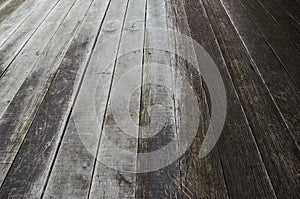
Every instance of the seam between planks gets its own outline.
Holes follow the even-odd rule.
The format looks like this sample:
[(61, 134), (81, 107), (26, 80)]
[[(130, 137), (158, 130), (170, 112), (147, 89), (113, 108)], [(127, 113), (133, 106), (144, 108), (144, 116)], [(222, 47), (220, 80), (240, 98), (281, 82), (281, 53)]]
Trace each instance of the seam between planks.
[[(48, 87), (45, 91), (40, 98), (42, 98), (41, 102), (36, 109), (33, 110), (32, 118), (33, 118), (29, 124), (27, 125), (29, 126), (27, 130), (26, 131), (25, 136), (23, 138), (21, 143), (18, 148), (19, 148), (17, 152), (14, 156), (12, 163), (10, 163), (10, 165), (9, 170), (8, 170), (4, 179), (0, 184), (0, 188), (1, 190), (2, 186), (6, 179), (11, 169), (13, 164), (14, 164), (15, 159), (18, 155), (20, 151), (21, 146), (22, 148), (23, 143), (27, 136), (27, 134), (33, 123), (36, 117), (36, 116), (40, 109), (40, 107), (44, 101), (44, 98), (48, 92), (49, 89), (59, 70), (58, 68), (53, 75), (53, 76), (48, 79), (49, 83), (50, 82)], [(64, 48), (67, 49), (68, 49), (76, 33), (79, 29), (79, 27), (77, 27), (75, 32), (71, 39), (69, 41), (67, 45), (68, 46)], [(63, 50), (63, 54), (65, 54), (67, 52)], [(60, 65), (60, 61), (58, 64), (54, 64), (56, 65)], [(61, 60), (61, 62), (63, 58), (62, 56)]]
[(35, 9), (40, 5), (42, 4), (38, 4), (37, 6), (36, 4), (36, 7), (30, 11), (30, 12), (21, 22), (21, 23), (10, 32), (6, 39), (4, 39), (0, 45), (2, 47), (5, 43), (13, 34), (16, 30), (19, 30), (17, 29), (21, 27), (28, 18), (29, 17), (33, 14), (34, 11), (35, 13)]
[[(299, 90), (300, 88), (298, 84), (294, 79), (291, 74), (285, 66), (277, 52), (276, 52), (270, 43), (267, 39), (266, 37), (258, 27), (250, 15), (246, 8), (244, 4), (241, 0), (238, 0), (243, 8), (245, 12), (248, 16), (248, 17), (252, 23), (256, 28), (256, 29), (262, 36), (265, 41), (277, 58), (286, 72), (290, 78), (295, 87)], [(289, 41), (294, 45), (294, 43), (290, 41), (289, 37), (288, 40)], [(223, 6), (224, 6), (222, 0), (220, 0)], [(228, 12), (225, 9), (226, 13)], [(238, 34), (239, 36), (239, 33)]]
[[(115, 72), (117, 62), (117, 58), (119, 53), (119, 50), (122, 38), (125, 21), (127, 15), (127, 11), (129, 3), (130, 0), (127, 0), (126, 8), (122, 26), (121, 30), (120, 39), (118, 43), (118, 45), (116, 55), (113, 68), (112, 77), (110, 84), (108, 95), (106, 102), (104, 113), (103, 120), (101, 127), (99, 140), (98, 141), (96, 154), (94, 160), (92, 173), (89, 187), (88, 191), (88, 195), (87, 198), (90, 198), (91, 191), (92, 189), (92, 185), (95, 173), (96, 165), (99, 152), (100, 148), (100, 145), (102, 137), (102, 133), (104, 129), (106, 116), (109, 103), (110, 96)], [(107, 8), (103, 22), (104, 22), (107, 12), (107, 11), (110, 6), (111, 0)]]
[[(275, 23), (276, 21), (276, 25), (277, 23), (279, 27), (283, 28), (281, 24), (281, 23), (278, 22), (278, 21), (270, 12), (260, 0), (257, 0), (257, 1), (262, 7), (268, 15), (272, 16), (271, 17), (274, 21)], [(285, 32), (282, 33), (288, 38), (288, 39), (295, 47), (296, 48), (297, 48), (299, 52), (300, 50), (299, 48), (294, 41), (290, 38), (289, 34), (288, 34)], [(298, 20), (297, 22), (296, 20), (295, 22), (299, 24)], [(280, 4), (279, 6), (281, 7)]]
[[(27, 136), (27, 134), (35, 119), (36, 114), (37, 114), (45, 96), (50, 86), (49, 86), (43, 94), (39, 98), (43, 99), (41, 101), (41, 102), (36, 109), (34, 109), (31, 116), (32, 118), (33, 119), (29, 122), (28, 127), (25, 131), (24, 135), (19, 146), (18, 147), (17, 152), (12, 159), (14, 160), (10, 163), (9, 169), (5, 175), (5, 178), (0, 183), (0, 191), (2, 187), (8, 175), (8, 174), (11, 170), (11, 169), (16, 157), (18, 156), (19, 152), (20, 149), (23, 144), (23, 143)], [(51, 42), (54, 36), (55, 36), (59, 29), (61, 25), (65, 19), (68, 15), (73, 6), (77, 1), (78, 0), (74, 1), (72, 5), (61, 22), (54, 34), (52, 36), (45, 48), (42, 50), (45, 50)], [(77, 27), (71, 39), (67, 42), (67, 46), (63, 49), (68, 49), (69, 46), (79, 28), (80, 27)], [(53, 78), (51, 81), (51, 77), (46, 81), (48, 82), (52, 82), (58, 71), (58, 70), (53, 74), (52, 78)], [(60, 63), (58, 63), (54, 65), (59, 65), (63, 59), (63, 56), (59, 62)], [(63, 54), (67, 53), (63, 51), (67, 51), (66, 50), (62, 50)], [(33, 66), (34, 65), (35, 65), (38, 59), (34, 62)], [(3, 112), (3, 115), (8, 107), (8, 106), (7, 107)], [(3, 116), (2, 114), (0, 118)]]
[[(233, 26), (243, 45), (247, 52), (247, 56), (251, 62), (252, 65), (254, 66), (255, 72), (259, 77), (263, 83), (264, 86), (268, 92), (268, 94), (271, 98), (280, 116), (283, 121), (286, 128), (288, 129), (289, 133), (298, 149), (300, 152), (300, 147), (297, 143), (296, 139), (292, 134), (289, 125), (288, 125), (284, 116), (277, 104), (275, 100), (262, 75), (256, 64), (251, 55), (248, 48), (239, 32), (236, 27), (233, 20), (232, 19), (222, 0), (220, 0), (221, 4), (227, 15), (230, 20), (230, 21)], [(265, 39), (265, 38), (258, 29), (256, 25), (252, 20), (250, 17), (249, 18), (256, 28), (256, 29), (263, 37), (265, 41), (271, 49), (272, 49), (270, 45)], [(241, 4), (243, 7), (248, 16), (249, 16), (248, 14), (241, 1)], [(284, 65), (282, 63), (279, 58), (279, 60), (282, 66)], [(275, 54), (276, 54), (273, 50), (271, 51)], [(289, 77), (289, 74), (288, 75)]]
[[(76, 2), (78, 1), (76, 0), (72, 3), (72, 5), (71, 6), (61, 21), (59, 25), (53, 34), (50, 38), (47, 44), (44, 48), (41, 49), (42, 52), (50, 45), (52, 40), (59, 30), (59, 29), (68, 15), (71, 10)], [(34, 66), (37, 64), (41, 57), (40, 55), (30, 66), (32, 66), (32, 67), (28, 73), (29, 75), (31, 71), (34, 70)], [(6, 108), (2, 111), (4, 112), (0, 112), (0, 118), (2, 118), (10, 104), (11, 104), (12, 100), (10, 100), (10, 103), (6, 105)], [(17, 90), (15, 94), (17, 94), (19, 90), (23, 83), (22, 83)], [(0, 76), (0, 81), (1, 79), (4, 76)], [(24, 82), (26, 80), (26, 76), (25, 78)], [(11, 64), (14, 62), (9, 63)], [(29, 41), (28, 39), (27, 43)], [(17, 58), (16, 56), (15, 59)], [(12, 99), (14, 98), (13, 96)]]
[[(26, 45), (36, 32), (41, 26), (47, 18), (50, 15), (57, 5), (61, 0), (58, 0), (45, 17), (40, 23), (38, 26), (30, 36), (25, 42), (19, 50), (18, 50), (16, 55), (14, 55), (13, 59), (8, 64), (0, 74), (0, 79), (5, 75), (8, 69), (24, 48)], [(21, 25), (17, 27), (11, 35), (5, 40), (1, 46), (1, 48), (13, 34), (14, 33), (20, 28), (23, 23), (25, 23), (26, 20), (24, 20)], [(51, 39), (50, 40), (51, 42)]]
[[(88, 56), (88, 60), (83, 70), (83, 74), (79, 77), (79, 84), (77, 88), (76, 89), (74, 98), (71, 100), (71, 104), (70, 109), (67, 113), (66, 119), (64, 123), (61, 125), (63, 126), (62, 135), (60, 136), (58, 145), (55, 151), (55, 154), (51, 163), (50, 169), (47, 176), (46, 181), (46, 182), (43, 187), (41, 196), (40, 198), (42, 199), (46, 190), (50, 177), (51, 174), (57, 158), (62, 141), (68, 126), (68, 124), (72, 115), (74, 105), (79, 92), (81, 86), (85, 75), (87, 70), (87, 66), (88, 66), (92, 55), (96, 45), (104, 20), (105, 16), (102, 20), (101, 24), (98, 29), (97, 32), (96, 36), (93, 42), (92, 48)], [(83, 19), (81, 24), (82, 24), (86, 16), (92, 5), (95, 0), (93, 0), (89, 6), (89, 7)], [(108, 5), (105, 12), (106, 13), (109, 7)], [(75, 37), (74, 35), (73, 39)]]
[[(203, 0), (199, 0), (203, 7), (206, 15), (210, 23), (209, 24), (209, 25), (214, 37), (217, 44), (218, 50), (220, 54), (223, 61), (225, 67), (224, 67), (227, 73), (233, 88), (233, 90), (235, 94), (240, 105), (241, 111), (242, 109), (243, 117), (244, 117), (248, 128), (250, 132), (250, 134), (253, 139), (261, 161), (265, 174), (266, 172), (267, 179), (269, 183), (274, 195), (276, 196), (276, 195), (272, 182), (270, 178), (263, 159), (255, 137), (253, 133), (253, 130), (250, 125), (248, 117), (247, 117), (243, 106), (242, 105), (240, 98), (240, 97), (237, 92), (236, 87), (233, 82), (232, 77), (227, 67), (227, 64), (223, 55), (219, 42), (211, 25), (211, 21), (207, 14), (206, 8), (202, 1)], [(232, 21), (223, 4), (222, 0), (220, 0), (221, 3), (234, 28), (237, 31), (236, 28)], [(248, 54), (249, 55), (248, 49), (246, 49)], [(238, 32), (237, 33), (239, 36), (240, 37), (239, 33)], [(244, 42), (242, 40), (243, 44), (244, 46)], [(221, 159), (221, 163), (222, 165), (222, 161)], [(226, 182), (226, 178), (225, 176), (225, 180)], [(218, 149), (219, 151), (219, 146)]]

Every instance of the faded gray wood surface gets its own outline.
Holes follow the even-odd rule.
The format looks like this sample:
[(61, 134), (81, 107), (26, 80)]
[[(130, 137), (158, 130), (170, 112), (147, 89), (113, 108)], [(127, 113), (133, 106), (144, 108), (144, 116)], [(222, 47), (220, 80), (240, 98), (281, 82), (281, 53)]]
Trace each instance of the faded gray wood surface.
[[(225, 198), (274, 198), (279, 197), (300, 198), (300, 140), (299, 41), (300, 32), (299, 17), (300, 2), (293, 0), (252, 0), (189, 0), (182, 1), (160, 0), (48, 0), (0, 0), (0, 198)], [(193, 59), (201, 65), (203, 60), (196, 56), (195, 46), (177, 35), (170, 29), (174, 29), (194, 39), (208, 52), (220, 71), (227, 93), (227, 115), (222, 134), (217, 145), (205, 158), (198, 158), (210, 122), (212, 101), (207, 83), (201, 76), (201, 70), (184, 59)], [(198, 129), (197, 134), (190, 146), (181, 157), (182, 148), (191, 134), (183, 129)], [(167, 166), (150, 172), (137, 173), (144, 169), (152, 169), (178, 153), (180, 157)], [(162, 159), (145, 155), (169, 145), (173, 143)], [(193, 94), (188, 91), (192, 88), (196, 93), (196, 106), (193, 102)], [(191, 115), (189, 121), (184, 117), (187, 112)]]
[[(22, 21), (22, 23), (15, 26), (16, 22), (20, 22), (18, 16), (11, 19), (7, 19), (0, 27), (1, 35), (1, 45), (0, 50), (1, 54), (0, 61), (0, 76), (3, 76), (6, 71), (16, 57), (20, 52), (24, 46), (32, 36), (37, 37), (34, 34), (39, 26), (41, 26), (45, 19), (48, 15), (53, 9), (55, 5), (59, 2), (57, 1), (42, 2), (35, 8), (33, 13), (32, 13)], [(28, 12), (27, 9), (24, 10)]]

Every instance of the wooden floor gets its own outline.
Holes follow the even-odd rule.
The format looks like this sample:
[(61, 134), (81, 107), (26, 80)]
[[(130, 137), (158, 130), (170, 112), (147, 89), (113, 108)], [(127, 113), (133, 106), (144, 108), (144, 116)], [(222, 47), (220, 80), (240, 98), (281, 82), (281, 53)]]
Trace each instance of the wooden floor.
[[(156, 198), (300, 198), (300, 0), (97, 0), (0, 0), (0, 198)], [(174, 69), (183, 68), (192, 80), (194, 89), (199, 97), (200, 123), (197, 135), (192, 144), (184, 154), (168, 166), (156, 171), (144, 173), (134, 173), (118, 171), (96, 160), (111, 149), (102, 136), (103, 132), (118, 132), (110, 137), (112, 141), (125, 146), (136, 153), (131, 166), (136, 166), (139, 161), (139, 152), (147, 153), (165, 146), (169, 140), (176, 137), (177, 112), (182, 104), (187, 104), (189, 97), (182, 88), (180, 100), (158, 86), (148, 86), (152, 81), (148, 77), (177, 85), (175, 74), (156, 70), (151, 70), (144, 66), (147, 61), (171, 65)], [(202, 158), (198, 156), (210, 116), (208, 93), (204, 82), (196, 76), (185, 61), (165, 51), (151, 49), (151, 45), (158, 41), (168, 45), (168, 39), (159, 39), (155, 33), (145, 40), (145, 34), (150, 28), (175, 29), (191, 37), (209, 52), (220, 72), (227, 92), (227, 113), (226, 120), (220, 139), (208, 156)], [(128, 72), (130, 65), (140, 66), (133, 79), (146, 85), (133, 94), (132, 113), (141, 123), (149, 123), (147, 110), (152, 104), (159, 103), (167, 107), (166, 115), (168, 123), (158, 138), (128, 140), (122, 133), (111, 114), (111, 92), (117, 87), (115, 81)], [(98, 133), (93, 136), (93, 143), (89, 146), (84, 145), (76, 122), (93, 101), (88, 97), (93, 90), (97, 91), (95, 97), (99, 123), (86, 125), (99, 127)], [(161, 112), (152, 110), (150, 130), (163, 119)], [(129, 47), (137, 49), (122, 61), (116, 60)], [(130, 32), (131, 40), (124, 36), (124, 29)], [(133, 132), (137, 135), (148, 133), (137, 129)], [(178, 40), (175, 49), (180, 50)]]

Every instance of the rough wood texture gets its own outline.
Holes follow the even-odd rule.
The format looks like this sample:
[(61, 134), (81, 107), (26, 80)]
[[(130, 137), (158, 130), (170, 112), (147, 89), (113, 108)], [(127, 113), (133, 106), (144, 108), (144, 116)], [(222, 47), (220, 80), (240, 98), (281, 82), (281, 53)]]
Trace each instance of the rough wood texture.
[[(206, 90), (205, 91), (203, 80), (199, 75), (202, 72), (198, 66), (188, 66), (191, 64), (179, 57), (180, 58), (176, 58), (176, 67), (177, 75), (175, 72), (175, 91), (178, 96), (177, 107), (177, 122), (181, 120), (180, 116), (182, 113), (182, 109), (189, 106), (191, 96), (187, 92), (187, 88), (178, 83), (183, 80), (179, 77), (178, 71), (184, 71), (183, 75), (189, 79), (191, 85), (195, 91), (198, 99), (198, 105), (201, 112), (199, 119), (199, 126), (197, 134), (191, 146), (187, 151), (180, 159), (180, 165), (181, 187), (183, 194), (182, 198), (205, 198), (207, 197), (228, 198), (227, 190), (218, 151), (216, 148), (206, 157), (201, 159), (196, 154), (198, 154), (206, 134), (209, 122), (209, 107)], [(170, 14), (173, 19), (174, 28), (183, 33), (189, 36), (196, 30), (191, 30), (188, 20), (189, 13), (188, 9), (185, 10), (183, 2), (174, 2), (170, 1)], [(182, 48), (181, 46), (190, 45), (185, 43), (181, 37), (176, 43), (179, 46), (175, 46), (177, 51), (184, 51), (186, 47)], [(186, 135), (182, 135), (182, 132), (178, 132), (180, 136), (179, 144), (184, 141)], [(185, 53), (190, 53), (194, 55), (185, 55), (188, 56), (196, 56), (195, 52), (182, 52)], [(191, 120), (198, 120), (195, 118), (191, 118)], [(197, 22), (199, 19), (195, 19)], [(184, 79), (185, 82), (188, 79)], [(195, 58), (197, 63), (197, 58)]]
[[(300, 198), (300, 69), (300, 0), (179, 0), (0, 0), (0, 198), (190, 198)], [(198, 157), (212, 119), (213, 105), (212, 94), (219, 91), (212, 91), (201, 70), (201, 64), (207, 63), (201, 55), (197, 56), (196, 45), (180, 37), (170, 29), (174, 29), (192, 38), (207, 51), (215, 63), (222, 77), (227, 95), (227, 116), (221, 136), (213, 150), (204, 158)], [(193, 128), (197, 134), (190, 147), (182, 151), (190, 135)], [(171, 148), (163, 153), (163, 157), (148, 155), (155, 154), (170, 143)], [(178, 157), (162, 168), (151, 169), (170, 160), (174, 156)], [(140, 173), (144, 168), (152, 171)]]
[[(2, 163), (4, 163), (3, 174), (0, 178), (2, 182), (9, 167), (13, 161), (24, 138), (28, 129), (30, 126), (47, 90), (51, 82), (50, 77), (54, 77), (57, 66), (61, 60), (72, 38), (68, 37), (63, 40), (65, 42), (62, 42), (60, 34), (53, 35), (51, 34), (47, 36), (45, 31), (49, 31), (54, 22), (51, 20), (58, 20), (58, 24), (51, 28), (59, 28), (63, 20), (75, 1), (73, 1), (68, 4), (61, 4), (64, 8), (59, 12), (62, 16), (57, 13), (63, 7), (59, 7), (54, 11), (45, 25), (45, 28), (37, 33), (42, 35), (38, 39), (28, 43), (27, 47), (23, 49), (23, 57), (19, 56), (12, 64), (14, 64), (4, 77), (0, 79), (1, 85), (1, 102), (0, 100), (1, 108), (1, 124), (0, 129), (1, 138), (4, 143), (0, 148), (2, 154), (0, 158)], [(73, 32), (74, 28), (70, 26), (66, 36), (71, 36), (76, 32)], [(46, 42), (41, 50), (41, 57), (37, 51), (39, 48), (41, 42)], [(45, 39), (51, 35), (53, 39), (51, 45)], [(64, 31), (64, 29), (60, 27), (60, 32)]]
[[(40, 26), (41, 26), (45, 19), (57, 4), (60, 1), (56, 0), (54, 1), (50, 1), (46, 3), (42, 2), (35, 8), (33, 13), (32, 13), (22, 21), (19, 17), (18, 15), (9, 19), (2, 23), (0, 27), (1, 35), (1, 41), (0, 54), (1, 52), (0, 61), (0, 77), (2, 77), (7, 70), (9, 66), (14, 65), (10, 62), (12, 62), (20, 52), (29, 39), (36, 36), (34, 34)], [(18, 25), (19, 20), (23, 22)], [(27, 10), (29, 9), (24, 9)]]
[[(222, 6), (220, 1), (203, 1), (210, 19), (221, 49), (228, 67), (229, 72), (236, 88), (247, 117), (260, 151), (271, 180), (275, 191), (280, 197), (290, 193), (297, 195), (299, 194), (299, 179), (296, 174), (299, 170), (299, 149), (295, 143), (282, 117), (272, 99), (261, 78), (255, 72), (255, 65), (250, 58), (241, 40), (237, 39), (239, 37)], [(224, 25), (227, 27), (225, 30)]]
[[(233, 84), (217, 42), (211, 42), (216, 40), (211, 27), (208, 21), (207, 15), (201, 2), (197, 1), (187, 1), (185, 4), (186, 11), (191, 11), (187, 14), (193, 38), (198, 42), (205, 47), (219, 67), (221, 73), (226, 86), (228, 103), (228, 109), (226, 123), (218, 146), (224, 173), (230, 197), (234, 198), (255, 197), (265, 197), (270, 198), (274, 197), (274, 192), (264, 165), (251, 130), (249, 126), (234, 85)], [(252, 181), (256, 181), (255, 185)], [(197, 13), (202, 13), (201, 15)]]

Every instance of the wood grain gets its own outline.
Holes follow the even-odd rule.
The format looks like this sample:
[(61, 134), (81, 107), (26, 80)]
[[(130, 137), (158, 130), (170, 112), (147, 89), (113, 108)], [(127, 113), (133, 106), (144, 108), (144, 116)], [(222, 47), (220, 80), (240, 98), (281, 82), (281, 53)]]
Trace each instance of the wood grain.
[[(44, 129), (39, 126), (47, 126), (47, 118), (43, 117), (34, 119), (19, 121), (20, 132), (19, 129), (12, 129), (16, 127), (10, 123), (4, 123), (2, 132), (9, 131), (9, 132), (13, 131), (16, 133), (9, 135), (12, 137), (7, 137), (7, 145), (2, 146), (1, 150), (3, 150), (6, 156), (2, 157), (6, 163), (12, 163), (15, 155), (15, 161), (7, 175), (12, 177), (5, 180), (1, 188), (0, 193), (3, 197), (10, 196), (17, 196), (20, 194), (25, 194), (32, 197), (41, 194), (43, 183), (47, 174), (47, 169), (44, 170), (39, 168), (49, 167), (47, 156), (52, 155), (51, 151), (52, 145), (57, 140), (51, 138), (51, 134), (37, 133)], [(60, 62), (63, 57), (79, 27), (80, 23), (78, 21), (82, 20), (90, 5), (83, 1), (78, 1), (73, 9), (66, 18), (64, 23), (69, 24), (68, 28), (60, 27), (57, 32), (58, 34), (54, 36), (51, 45), (47, 47), (48, 54), (48, 61), (51, 61), (50, 57), (53, 57), (52, 63), (40, 62), (39, 67), (32, 71), (31, 76), (25, 80), (10, 106), (14, 110), (19, 109), (19, 111), (23, 111), (19, 104), (32, 102), (23, 113), (28, 114), (27, 117), (33, 117), (36, 113), (47, 90), (55, 75)], [(10, 184), (15, 177), (19, 179), (18, 183), (22, 184), (23, 189), (18, 189), (16, 192), (7, 190), (14, 190), (13, 187), (18, 185), (15, 183)], [(42, 154), (49, 148), (49, 153), (46, 154), (44, 159)], [(23, 167), (22, 176), (19, 174), (19, 167)], [(10, 116), (17, 113), (16, 111), (6, 113)], [(63, 43), (61, 39), (63, 35), (66, 40)], [(34, 90), (37, 92), (28, 92), (28, 90)], [(57, 103), (54, 100), (47, 103)], [(17, 153), (19, 146), (21, 151), (22, 152)], [(46, 108), (49, 109), (55, 112), (52, 108), (48, 107)], [(47, 110), (43, 114), (48, 115)], [(55, 114), (51, 113), (52, 119)], [(1, 176), (5, 177), (5, 172)], [(26, 180), (30, 177), (31, 181)], [(34, 164), (34, 166), (29, 166), (30, 164)], [(37, 174), (41, 171), (40, 175)], [(29, 129), (29, 124), (31, 125)]]
[[(255, 74), (255, 65), (251, 60), (241, 40), (236, 39), (238, 35), (221, 5), (220, 1), (204, 1), (205, 6), (214, 31), (229, 70), (231, 77), (241, 101), (241, 103), (244, 108), (246, 116), (248, 120), (264, 162), (276, 194), (278, 196), (282, 196), (291, 194), (298, 195), (299, 180), (296, 176), (299, 171), (299, 150), (278, 110), (260, 77)], [(227, 28), (223, 29), (225, 23)]]

